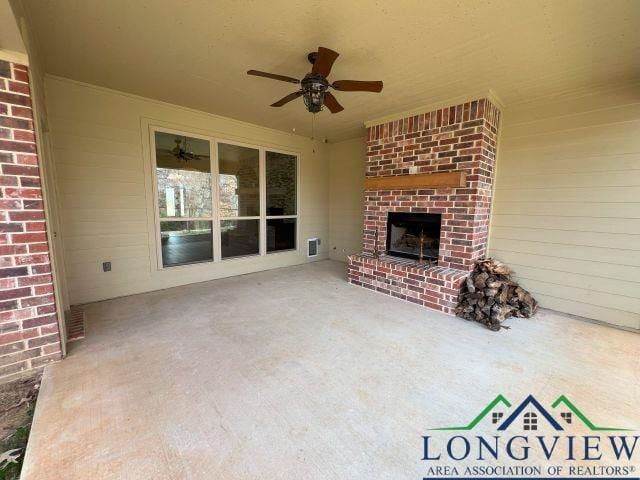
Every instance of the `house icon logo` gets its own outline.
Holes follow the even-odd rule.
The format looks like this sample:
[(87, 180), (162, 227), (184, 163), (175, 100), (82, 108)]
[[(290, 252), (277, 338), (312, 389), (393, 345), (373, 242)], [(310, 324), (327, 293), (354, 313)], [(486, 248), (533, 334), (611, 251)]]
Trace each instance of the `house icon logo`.
[[(478, 478), (478, 470), (487, 478), (520, 478), (531, 477), (542, 478), (543, 472), (550, 478), (558, 478), (565, 467), (566, 478), (587, 478), (585, 471), (576, 461), (598, 461), (598, 467), (588, 470), (590, 478), (633, 478), (637, 467), (632, 462), (640, 453), (640, 435), (627, 433), (635, 429), (597, 425), (564, 394), (548, 405), (529, 394), (518, 404), (514, 404), (500, 393), (491, 401), (467, 425), (432, 428), (431, 431), (440, 431), (438, 435), (422, 435), (423, 461), (428, 462), (427, 479), (460, 478)], [(520, 467), (502, 464), (503, 459), (522, 463)], [(438, 463), (453, 461), (453, 465)], [(460, 476), (461, 470), (466, 476)]]
[(495, 397), (478, 415), (465, 426), (457, 426), (434, 428), (429, 430), (452, 431), (471, 431), (486, 417), (490, 415), (491, 421), (498, 431), (507, 431), (511, 426), (520, 425), (524, 431), (537, 431), (543, 423), (558, 431), (563, 431), (573, 424), (580, 422), (591, 431), (630, 431), (634, 429), (597, 426), (574, 404), (564, 395), (557, 398), (551, 405), (549, 409), (545, 408), (533, 395), (528, 395), (516, 408), (512, 409), (512, 404), (504, 395), (500, 394)]

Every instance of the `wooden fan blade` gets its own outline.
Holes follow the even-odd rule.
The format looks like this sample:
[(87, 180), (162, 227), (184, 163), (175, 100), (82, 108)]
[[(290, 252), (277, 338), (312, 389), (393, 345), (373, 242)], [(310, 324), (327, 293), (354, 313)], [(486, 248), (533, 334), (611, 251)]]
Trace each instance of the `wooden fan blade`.
[(333, 64), (339, 55), (338, 53), (329, 49), (323, 47), (319, 47), (313, 66), (311, 73), (315, 75), (320, 75), (324, 77), (328, 76), (331, 70)]
[(337, 90), (342, 91), (357, 91), (378, 92), (382, 91), (383, 87), (383, 81), (364, 81), (344, 80), (340, 80), (333, 82), (332, 87)]
[(250, 70), (246, 72), (249, 75), (259, 76), (287, 82), (297, 84), (301, 82), (299, 80), (292, 77), (265, 72), (254, 70)]
[(304, 94), (303, 93), (302, 91), (298, 91), (284, 97), (270, 106), (275, 107), (280, 107)]
[(345, 109), (338, 102), (336, 98), (329, 92), (325, 93), (324, 104), (330, 111), (333, 114), (337, 113)]

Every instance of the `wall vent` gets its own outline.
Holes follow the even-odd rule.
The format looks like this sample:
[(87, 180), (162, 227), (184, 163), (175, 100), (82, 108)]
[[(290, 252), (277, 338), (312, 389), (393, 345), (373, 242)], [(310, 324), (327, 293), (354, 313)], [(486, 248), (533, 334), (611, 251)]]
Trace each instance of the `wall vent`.
[(318, 255), (318, 245), (320, 244), (320, 240), (317, 238), (311, 238), (313, 239), (308, 239), (308, 249), (307, 256), (310, 257), (314, 257)]

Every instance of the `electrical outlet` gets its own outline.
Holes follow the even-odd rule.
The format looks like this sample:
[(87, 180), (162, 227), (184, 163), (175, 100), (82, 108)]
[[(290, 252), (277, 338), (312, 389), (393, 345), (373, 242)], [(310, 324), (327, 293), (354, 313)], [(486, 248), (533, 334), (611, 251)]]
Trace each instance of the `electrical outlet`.
[(103, 262), (102, 264), (103, 272), (110, 272), (112, 269), (111, 262), (109, 261), (107, 262)]
[(417, 174), (418, 172), (418, 167), (416, 166), (410, 166), (409, 169), (409, 173), (412, 174)]

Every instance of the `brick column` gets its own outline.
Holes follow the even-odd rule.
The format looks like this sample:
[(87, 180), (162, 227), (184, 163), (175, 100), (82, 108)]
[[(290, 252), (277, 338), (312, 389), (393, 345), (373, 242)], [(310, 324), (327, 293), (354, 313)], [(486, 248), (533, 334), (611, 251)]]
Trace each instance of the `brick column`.
[(370, 127), (366, 153), (366, 174), (368, 178), (404, 175), (459, 171), (466, 172), (467, 186), (460, 188), (420, 189), (406, 190), (374, 190), (365, 192), (365, 212), (363, 240), (363, 252), (371, 254), (376, 246), (385, 246), (388, 212), (439, 213), (442, 217), (440, 247), (438, 266), (470, 271), (475, 261), (486, 256), (486, 248), (498, 127), (500, 112), (487, 98), (474, 101)]
[(48, 244), (32, 113), (28, 71), (26, 66), (0, 61), (0, 302), (0, 382), (21, 372), (38, 368), (61, 357), (60, 339), (53, 288)]

